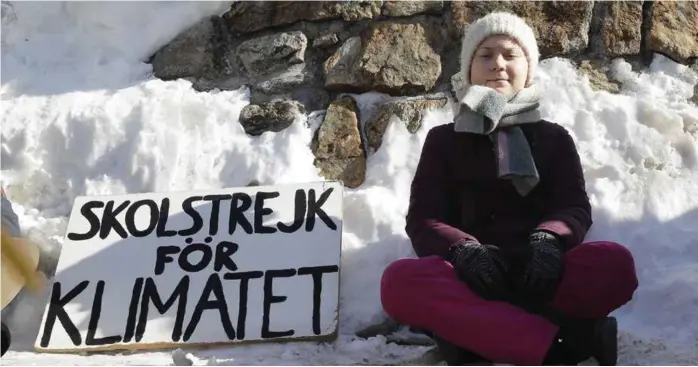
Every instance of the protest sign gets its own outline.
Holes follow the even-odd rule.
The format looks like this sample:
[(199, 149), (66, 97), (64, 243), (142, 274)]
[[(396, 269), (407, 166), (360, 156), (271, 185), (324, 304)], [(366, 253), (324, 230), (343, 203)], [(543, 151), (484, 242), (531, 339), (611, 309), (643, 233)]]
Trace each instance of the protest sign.
[(93, 350), (163, 348), (185, 344), (211, 344), (269, 340), (311, 339), (330, 339), (336, 335), (338, 324), (339, 278), (342, 226), (342, 185), (336, 181), (224, 189), (201, 192), (151, 193), (114, 196), (78, 197), (74, 203), (53, 286), (35, 346), (38, 351), (61, 352)]

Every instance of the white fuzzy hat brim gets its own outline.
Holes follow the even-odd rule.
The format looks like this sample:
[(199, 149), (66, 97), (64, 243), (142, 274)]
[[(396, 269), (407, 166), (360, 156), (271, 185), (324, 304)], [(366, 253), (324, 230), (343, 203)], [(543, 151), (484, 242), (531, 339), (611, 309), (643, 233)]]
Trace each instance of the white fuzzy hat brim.
[(526, 54), (529, 66), (527, 82), (526, 85), (530, 84), (534, 76), (539, 60), (539, 51), (535, 34), (531, 27), (527, 24), (525, 20), (512, 13), (502, 12), (493, 12), (473, 22), (467, 29), (463, 39), (460, 59), (461, 63), (461, 71), (463, 79), (466, 84), (470, 84), (470, 68), (473, 55), (481, 43), (490, 36), (497, 35), (506, 35), (511, 37), (516, 40)]

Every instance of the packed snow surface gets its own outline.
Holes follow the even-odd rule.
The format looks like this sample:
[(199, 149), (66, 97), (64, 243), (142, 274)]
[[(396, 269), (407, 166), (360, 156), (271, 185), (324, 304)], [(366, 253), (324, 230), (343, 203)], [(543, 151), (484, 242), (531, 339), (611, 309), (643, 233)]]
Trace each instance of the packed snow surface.
[[(15, 2), (2, 4), (2, 182), (18, 213), (25, 234), (56, 255), (66, 228), (69, 212), (75, 196), (206, 189), (242, 186), (255, 179), (263, 184), (280, 184), (320, 180), (309, 147), (313, 131), (321, 120), (324, 111), (310, 111), (285, 131), (254, 137), (246, 135), (236, 117), (251, 98), (247, 89), (197, 93), (186, 80), (164, 82), (151, 76), (151, 67), (143, 61), (180, 32), (205, 16), (224, 12), (229, 3), (199, 2)], [(635, 256), (640, 286), (632, 302), (616, 312), (621, 328), (621, 364), (698, 364), (698, 108), (689, 102), (698, 73), (658, 55), (649, 69), (638, 73), (624, 60), (614, 61), (615, 78), (623, 82), (618, 95), (595, 91), (567, 59), (550, 59), (542, 62), (538, 77), (546, 88), (542, 109), (546, 118), (567, 127), (578, 145), (596, 220), (587, 240), (613, 240), (628, 246)], [(404, 231), (409, 185), (428, 129), (452, 121), (451, 107), (428, 114), (417, 134), (409, 134), (400, 122), (389, 125), (382, 147), (368, 158), (367, 180), (360, 188), (345, 190), (340, 337), (334, 344), (302, 343), (250, 346), (187, 351), (187, 361), (198, 364), (400, 364), (422, 354), (427, 347), (395, 345), (380, 336), (361, 340), (352, 333), (382, 319), (378, 281), (385, 266), (400, 256), (414, 256)], [(3, 359), (2, 364), (171, 364), (171, 351), (82, 355), (36, 354), (31, 350), (46, 299), (26, 298), (9, 323), (16, 328), (13, 348)], [(357, 96), (364, 118), (387, 96), (369, 93)]]

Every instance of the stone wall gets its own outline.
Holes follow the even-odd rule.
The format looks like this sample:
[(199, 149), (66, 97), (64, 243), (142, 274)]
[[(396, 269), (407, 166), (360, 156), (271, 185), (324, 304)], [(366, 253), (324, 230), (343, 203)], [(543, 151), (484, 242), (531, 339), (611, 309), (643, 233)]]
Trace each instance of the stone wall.
[[(638, 69), (648, 65), (654, 53), (660, 53), (680, 63), (698, 65), (698, 1), (543, 1), (469, 2), (429, 1), (278, 1), (262, 2), (235, 2), (226, 13), (202, 21), (181, 34), (157, 52), (151, 59), (156, 77), (167, 80), (185, 78), (192, 81), (196, 90), (251, 88), (252, 102), (241, 112), (240, 121), (248, 134), (257, 135), (267, 131), (280, 131), (291, 124), (295, 113), (316, 110), (327, 110), (312, 147), (320, 173), (328, 179), (342, 179), (348, 187), (359, 187), (364, 180), (366, 157), (380, 147), (382, 136), (392, 115), (400, 117), (410, 132), (418, 131), (424, 109), (444, 106), (457, 80), (461, 36), (467, 24), (493, 10), (508, 10), (527, 18), (537, 36), (542, 59), (558, 56), (569, 58), (577, 63), (581, 71), (588, 74), (594, 87), (614, 92), (619, 86), (606, 76), (609, 60), (622, 56)], [(360, 131), (360, 118), (356, 103), (341, 93), (359, 93), (374, 91), (407, 98), (380, 106), (374, 116), (369, 116), (364, 131)]]

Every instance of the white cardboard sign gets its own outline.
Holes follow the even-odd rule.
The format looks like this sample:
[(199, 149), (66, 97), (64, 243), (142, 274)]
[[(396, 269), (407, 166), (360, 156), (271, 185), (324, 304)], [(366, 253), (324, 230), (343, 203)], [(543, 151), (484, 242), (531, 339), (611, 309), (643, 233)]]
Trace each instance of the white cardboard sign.
[(341, 250), (343, 188), (339, 182), (316, 182), (303, 184), (234, 188), (202, 192), (152, 193), (115, 196), (78, 197), (74, 203), (53, 286), (35, 346), (38, 351), (61, 352), (92, 350), (162, 348), (184, 344), (237, 343), (246, 341), (302, 339), (330, 339), (336, 336), (338, 324), (340, 254)]

